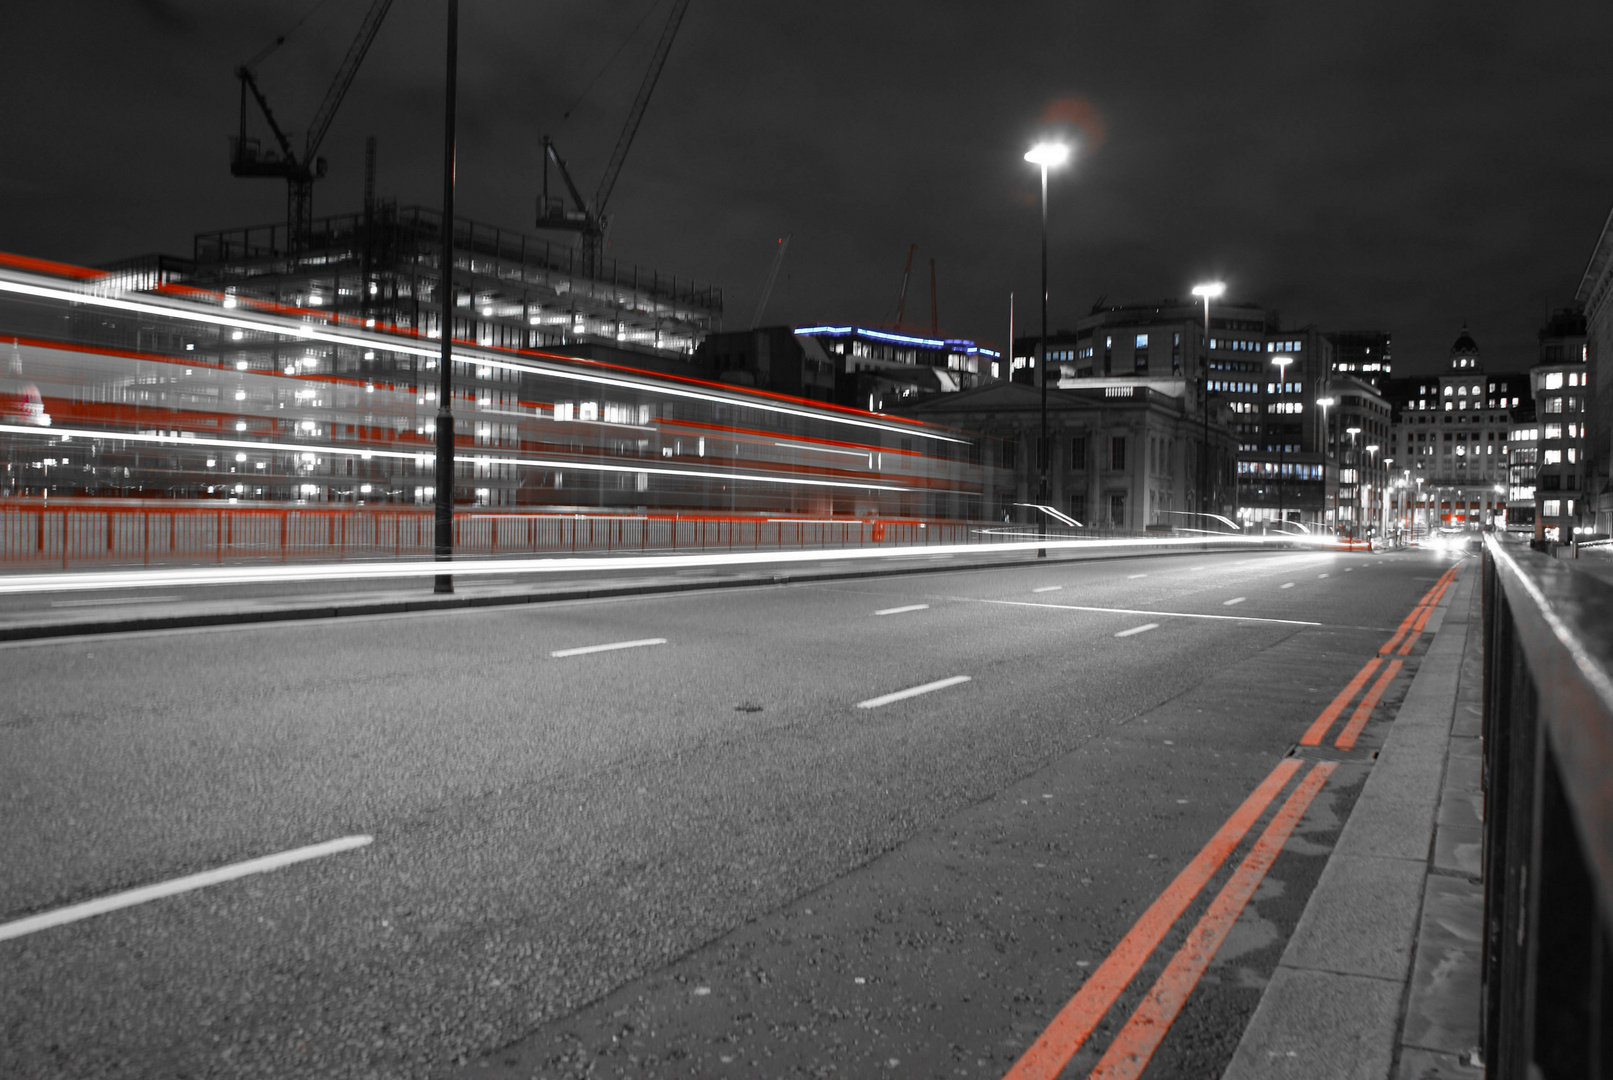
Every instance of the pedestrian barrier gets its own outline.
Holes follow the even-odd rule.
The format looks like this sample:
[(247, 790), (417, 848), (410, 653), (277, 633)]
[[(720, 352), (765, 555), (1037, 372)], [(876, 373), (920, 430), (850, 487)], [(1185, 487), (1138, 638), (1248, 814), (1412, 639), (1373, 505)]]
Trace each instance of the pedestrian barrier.
[[(65, 570), (73, 567), (432, 557), (434, 549), (433, 513), (429, 507), (254, 506), (216, 503), (138, 502), (114, 499), (0, 500), (0, 567), (22, 569), (47, 565)], [(1037, 538), (1024, 528), (954, 520), (829, 518), (616, 512), (597, 510), (488, 513), (466, 508), (454, 514), (455, 558), (525, 554), (797, 549), (997, 543)], [(1121, 530), (1050, 530), (1048, 536), (1129, 536)]]
[(1484, 546), (1484, 701), (1483, 740), (1485, 913), (1482, 968), (1484, 1057), (1491, 1080), (1546, 1078), (1604, 1078), (1613, 1074), (1613, 587), (1594, 576), (1492, 534)]

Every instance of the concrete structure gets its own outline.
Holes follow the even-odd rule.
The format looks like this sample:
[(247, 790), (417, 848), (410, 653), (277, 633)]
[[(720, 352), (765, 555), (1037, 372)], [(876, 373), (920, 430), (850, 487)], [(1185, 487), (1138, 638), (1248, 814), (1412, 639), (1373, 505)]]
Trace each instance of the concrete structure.
[[(1197, 475), (1194, 464), (1201, 434), (1200, 418), (1178, 397), (1147, 387), (1060, 388), (1048, 391), (1049, 439), (1053, 456), (1049, 470), (1050, 504), (1087, 526), (1139, 531), (1151, 526), (1193, 525), (1192, 495)], [(1005, 513), (1023, 522), (1039, 519), (1013, 504), (1033, 502), (1040, 477), (1034, 455), (1040, 429), (1040, 389), (1011, 381), (931, 398), (897, 410), (897, 414), (990, 437), (982, 444), (1001, 459), (980, 463), (1014, 470), (1014, 487), (988, 490), (982, 500), (999, 520)], [(1211, 414), (1212, 479), (1220, 489), (1231, 489), (1237, 449), (1224, 406), (1217, 402)]]
[[(455, 339), (503, 348), (538, 348), (668, 372), (667, 361), (686, 366), (700, 339), (720, 326), (723, 296), (718, 288), (611, 259), (585, 274), (580, 249), (458, 217), (455, 221)], [(361, 213), (314, 219), (305, 245), (290, 251), (284, 223), (197, 234), (191, 260), (149, 255), (113, 265), (108, 287), (137, 290), (179, 284), (229, 292), (291, 308), (309, 309), (435, 337), (441, 330), (441, 299), (437, 294), (442, 218), (436, 210), (377, 202)]]
[(1337, 331), (1326, 335), (1334, 350), (1331, 369), (1335, 374), (1358, 378), (1380, 392), (1384, 392), (1386, 384), (1392, 377), (1392, 335), (1386, 331), (1362, 330), (1358, 331)]
[(1539, 430), (1532, 403), (1514, 411), (1514, 419), (1508, 438), (1509, 473), (1507, 482), (1505, 525), (1507, 531), (1525, 533), (1533, 537), (1536, 511), (1536, 475), (1539, 465)]
[(797, 336), (792, 328), (784, 325), (708, 335), (696, 350), (695, 363), (707, 376), (721, 381), (819, 401), (835, 401), (837, 359), (829, 355), (818, 338)]
[(976, 387), (991, 381), (990, 367), (1001, 355), (970, 340), (918, 336), (913, 334), (846, 324), (799, 327), (794, 332), (798, 339), (815, 339), (835, 366), (835, 403), (877, 412), (911, 402), (930, 393), (947, 393)]
[(1556, 311), (1539, 334), (1540, 360), (1528, 376), (1537, 424), (1531, 428), (1538, 433), (1538, 462), (1533, 484), (1535, 510), (1533, 532), (1534, 538), (1568, 543), (1578, 533), (1590, 533), (1593, 516), (1585, 498), (1589, 373), (1586, 362), (1586, 326), (1584, 316), (1573, 308)]
[(1388, 487), (1393, 463), (1399, 464), (1394, 452), (1390, 407), (1385, 399), (1367, 381), (1339, 375), (1328, 382), (1326, 390), (1335, 403), (1327, 413), (1324, 453), (1336, 466), (1329, 477), (1333, 502), (1326, 509), (1324, 521), (1334, 528), (1350, 535), (1366, 535), (1382, 518), (1384, 495)]
[[(1199, 303), (1172, 299), (1151, 304), (1103, 306), (1079, 320), (1075, 332), (1063, 332), (1048, 339), (1049, 362), (1059, 364), (1061, 389), (1145, 389), (1181, 400), (1188, 415), (1199, 415), (1203, 396), (1226, 407), (1237, 444), (1237, 487), (1210, 491), (1210, 510), (1254, 522), (1275, 521), (1280, 509), (1286, 519), (1321, 527), (1332, 506), (1320, 426), (1312, 417), (1332, 368), (1332, 343), (1317, 328), (1283, 329), (1276, 313), (1252, 304), (1218, 303), (1211, 305), (1208, 341), (1204, 331), (1204, 309)], [(1272, 359), (1278, 355), (1294, 359), (1280, 379)], [(1019, 339), (1014, 350), (1018, 364), (1032, 339)], [(1196, 493), (1197, 467), (1190, 463), (1189, 495)]]
[(1413, 484), (1421, 480), (1415, 517), (1419, 528), (1459, 525), (1479, 526), (1495, 523), (1502, 512), (1511, 475), (1508, 439), (1513, 427), (1513, 412), (1528, 396), (1525, 376), (1484, 372), (1479, 348), (1465, 326), (1450, 348), (1447, 373), (1434, 378), (1417, 380), (1417, 394), (1405, 402), (1391, 444), (1397, 464), (1410, 469)]
[(1585, 315), (1585, 347), (1586, 375), (1591, 385), (1583, 421), (1590, 430), (1584, 439), (1586, 448), (1584, 499), (1589, 505), (1588, 522), (1596, 534), (1613, 534), (1613, 301), (1613, 215), (1611, 211), (1598, 237), (1574, 299)]

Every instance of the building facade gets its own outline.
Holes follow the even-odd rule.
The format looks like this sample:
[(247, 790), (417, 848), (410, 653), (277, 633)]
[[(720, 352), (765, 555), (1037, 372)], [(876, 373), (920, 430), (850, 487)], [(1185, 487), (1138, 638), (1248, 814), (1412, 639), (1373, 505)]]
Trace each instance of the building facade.
[(1574, 299), (1585, 316), (1585, 374), (1591, 385), (1588, 393), (1583, 395), (1588, 405), (1581, 422), (1586, 426), (1583, 501), (1589, 504), (1587, 520), (1594, 535), (1613, 535), (1613, 212), (1609, 214), (1601, 230)]
[(1392, 364), (1392, 335), (1386, 331), (1365, 330), (1361, 331), (1339, 331), (1328, 334), (1328, 338), (1333, 347), (1332, 371), (1336, 374), (1360, 379), (1381, 393), (1385, 391), (1387, 382), (1393, 377)]
[[(1048, 504), (1087, 526), (1132, 531), (1199, 524), (1191, 499), (1196, 476), (1189, 467), (1202, 435), (1200, 419), (1185, 407), (1183, 399), (1144, 387), (1048, 388)], [(1041, 391), (1011, 380), (953, 394), (939, 395), (897, 410), (896, 414), (984, 436), (981, 444), (1000, 457), (981, 465), (1000, 465), (996, 478), (1012, 470), (1013, 485), (1002, 484), (987, 493), (986, 504), (993, 506), (993, 518), (1035, 523), (1041, 516), (1025, 504), (1038, 503), (1041, 472), (1036, 451), (1040, 439)], [(1233, 484), (1236, 450), (1226, 411), (1218, 406), (1211, 414), (1210, 445), (1216, 485), (1226, 490)]]
[[(1227, 302), (1211, 304), (1206, 335), (1204, 306), (1192, 301), (1166, 300), (1157, 303), (1098, 307), (1078, 322), (1076, 330), (1049, 337), (1049, 362), (1060, 367), (1059, 387), (1070, 390), (1141, 388), (1180, 400), (1187, 415), (1200, 417), (1201, 443), (1207, 415), (1224, 408), (1234, 435), (1237, 459), (1231, 487), (1210, 486), (1205, 509), (1253, 523), (1283, 520), (1321, 527), (1331, 511), (1329, 470), (1315, 403), (1331, 375), (1333, 346), (1327, 335), (1313, 327), (1283, 329), (1276, 313), (1255, 305)], [(1188, 460), (1189, 497), (1197, 496), (1197, 457)], [(1016, 359), (1035, 352), (1035, 338), (1016, 342)]]
[(1574, 309), (1557, 310), (1539, 334), (1540, 362), (1530, 370), (1528, 378), (1536, 422), (1538, 462), (1533, 480), (1535, 512), (1532, 531), (1535, 539), (1565, 542), (1594, 531), (1594, 512), (1587, 499), (1587, 419), (1589, 415), (1590, 375), (1586, 361), (1586, 325), (1583, 315)]
[(1404, 402), (1392, 443), (1395, 461), (1410, 471), (1407, 478), (1417, 489), (1415, 520), (1419, 531), (1442, 526), (1477, 526), (1495, 524), (1505, 511), (1507, 491), (1512, 479), (1509, 439), (1514, 425), (1514, 412), (1528, 397), (1525, 375), (1485, 373), (1478, 345), (1464, 326), (1449, 350), (1447, 371), (1440, 376), (1415, 380), (1417, 393)]

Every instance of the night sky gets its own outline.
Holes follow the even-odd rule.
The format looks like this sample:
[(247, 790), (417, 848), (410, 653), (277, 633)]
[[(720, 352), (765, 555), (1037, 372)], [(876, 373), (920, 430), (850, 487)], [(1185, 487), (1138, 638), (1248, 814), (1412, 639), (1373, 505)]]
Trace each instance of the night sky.
[[(787, 3), (694, 0), (613, 197), (612, 256), (723, 287), (728, 328), (748, 327), (778, 236), (794, 237), (765, 322), (890, 320), (909, 243), (918, 244), (908, 323), (929, 328), (929, 260), (936, 259), (941, 332), (1000, 344), (1007, 336), (1009, 291), (1018, 293), (1020, 332), (1034, 326), (1038, 276), (1037, 174), (1021, 155), (1043, 131), (1059, 127), (1082, 138), (1076, 162), (1051, 182), (1051, 326), (1069, 326), (1101, 296), (1120, 303), (1184, 295), (1195, 280), (1223, 276), (1233, 298), (1277, 308), (1287, 324), (1393, 331), (1399, 373), (1434, 371), (1465, 319), (1494, 370), (1527, 367), (1547, 307), (1569, 303), (1613, 199), (1613, 81), (1607, 65), (1613, 6), (1605, 3), (966, 3), (941, 0)], [(233, 68), (303, 18), (315, 0), (66, 0), (8, 7), (0, 250), (90, 264), (156, 250), (188, 255), (194, 231), (284, 219), (284, 183), (231, 178), (226, 157), (239, 103)], [(530, 232), (541, 172), (539, 135), (551, 132), (590, 195), (603, 169), (671, 0), (462, 0), (458, 212), (479, 220)], [(359, 209), (365, 135), (379, 137), (379, 192), (402, 203), (440, 203), (443, 0), (397, 0), (322, 149), (332, 171), (315, 190), (315, 214)], [(282, 122), (301, 135), (369, 0), (326, 0), (257, 72)], [(604, 68), (568, 121), (562, 116)]]

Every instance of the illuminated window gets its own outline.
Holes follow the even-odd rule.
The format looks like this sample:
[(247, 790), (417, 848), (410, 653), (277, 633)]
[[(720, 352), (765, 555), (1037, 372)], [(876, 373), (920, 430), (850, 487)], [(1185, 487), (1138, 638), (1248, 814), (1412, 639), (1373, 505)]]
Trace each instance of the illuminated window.
[(1560, 389), (1563, 384), (1563, 373), (1559, 372), (1551, 372), (1544, 375), (1543, 384), (1544, 389), (1551, 390)]
[(1138, 334), (1135, 338), (1135, 348), (1147, 348), (1149, 343), (1148, 334)]

